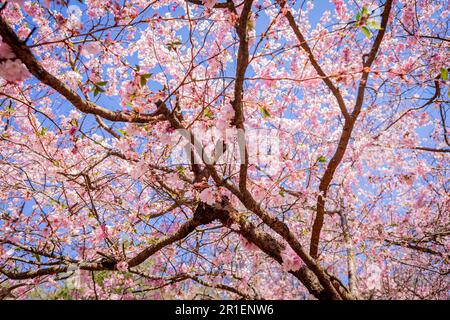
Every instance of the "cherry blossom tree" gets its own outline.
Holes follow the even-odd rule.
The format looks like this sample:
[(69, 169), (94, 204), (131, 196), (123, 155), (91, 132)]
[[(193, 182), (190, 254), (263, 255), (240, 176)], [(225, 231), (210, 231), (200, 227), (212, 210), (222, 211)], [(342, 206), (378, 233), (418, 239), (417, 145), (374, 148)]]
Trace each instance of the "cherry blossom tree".
[(449, 135), (448, 130), (449, 6), (447, 1), (413, 0), (312, 1), (258, 0), (166, 0), (0, 1), (0, 263), (0, 298), (140, 299), (448, 299), (450, 232)]

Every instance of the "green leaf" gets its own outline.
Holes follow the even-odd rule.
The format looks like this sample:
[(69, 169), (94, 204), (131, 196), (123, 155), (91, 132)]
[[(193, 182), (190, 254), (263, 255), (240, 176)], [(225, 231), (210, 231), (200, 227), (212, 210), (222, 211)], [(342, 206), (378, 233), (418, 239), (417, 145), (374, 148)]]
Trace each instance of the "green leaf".
[(9, 106), (5, 106), (4, 109), (6, 112), (11, 114), (15, 112), (15, 110), (10, 104)]
[(448, 79), (448, 69), (446, 68), (440, 68), (440, 71), (441, 77), (444, 81)]
[(166, 45), (169, 51), (171, 50), (175, 50), (177, 45), (181, 45), (183, 43), (179, 40), (173, 40), (175, 41), (170, 41), (166, 43)]
[(210, 119), (213, 119), (214, 118), (214, 114), (211, 111), (209, 107), (206, 107), (204, 110), (203, 115), (204, 113), (204, 116)]
[(140, 76), (140, 84), (141, 86), (145, 86), (147, 82), (147, 80), (153, 75), (151, 74), (143, 74), (141, 75)]
[(96, 97), (99, 93), (104, 92), (106, 91), (100, 87), (96, 85), (94, 87), (94, 97)]
[(129, 135), (125, 132), (125, 131), (121, 129), (117, 129), (118, 132), (125, 136)]
[(47, 131), (47, 128), (43, 127), (42, 127), (39, 133), (40, 136), (44, 136)]
[(320, 156), (317, 160), (318, 162), (323, 163), (327, 162), (327, 160), (325, 156)]
[(261, 113), (263, 116), (263, 118), (270, 117), (272, 116), (270, 114), (265, 107), (261, 107), (260, 109)]
[(178, 172), (183, 174), (186, 170), (185, 167), (184, 167), (180, 165), (179, 165), (177, 166), (176, 167), (176, 168)]
[(366, 38), (370, 39), (371, 37), (371, 33), (367, 27), (363, 26), (362, 28), (361, 26), (361, 29), (366, 37)]
[(145, 86), (147, 82), (147, 79), (146, 78), (141, 76), (140, 79), (140, 84), (141, 86)]
[(247, 29), (250, 31), (254, 29), (254, 25), (253, 21), (251, 17), (249, 17), (249, 19), (247, 21)]
[(33, 253), (33, 255), (38, 262), (40, 263), (41, 261), (40, 255), (36, 253)]
[(95, 86), (103, 86), (107, 84), (109, 82), (107, 81), (101, 81), (96, 83), (95, 82)]
[(357, 21), (359, 21), (361, 17), (361, 13), (359, 12), (358, 12), (355, 19)]
[(367, 14), (368, 16), (369, 13), (367, 8), (365, 7), (363, 7), (362, 11), (362, 15)]
[(377, 21), (373, 20), (368, 20), (366, 24), (368, 24), (366, 25), (372, 29), (382, 30), (380, 29), (382, 29), (380, 25)]

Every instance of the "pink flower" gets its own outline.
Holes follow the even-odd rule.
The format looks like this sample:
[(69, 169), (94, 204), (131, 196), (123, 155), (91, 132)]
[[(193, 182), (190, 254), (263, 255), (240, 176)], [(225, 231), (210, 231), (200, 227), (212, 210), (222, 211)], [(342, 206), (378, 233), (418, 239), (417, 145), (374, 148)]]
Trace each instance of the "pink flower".
[(146, 172), (148, 168), (148, 164), (146, 163), (144, 159), (142, 159), (133, 167), (130, 173), (130, 176), (134, 179), (138, 179), (143, 176)]
[(246, 240), (241, 234), (239, 237), (242, 247), (246, 249), (246, 250), (253, 251), (257, 250), (258, 248), (255, 244), (251, 242)]
[(231, 120), (235, 117), (235, 113), (234, 109), (230, 103), (228, 103), (222, 108), (221, 113), (223, 114), (222, 118), (227, 121), (230, 120)]
[(345, 11), (344, 2), (343, 0), (333, 0), (334, 5), (335, 5), (337, 15), (341, 20), (344, 16)]
[(129, 266), (127, 262), (125, 261), (120, 261), (120, 262), (116, 264), (116, 266), (117, 270), (122, 271), (127, 271)]
[(382, 269), (376, 264), (371, 264), (367, 269), (366, 283), (369, 290), (377, 290), (381, 289), (382, 281)]
[(0, 77), (1, 77), (7, 81), (10, 82), (14, 83), (21, 82), (27, 78), (31, 75), (24, 64), (18, 59), (14, 60), (7, 60), (1, 63), (0, 66)]
[(415, 10), (414, 5), (407, 5), (406, 8), (403, 9), (402, 22), (408, 29), (412, 31), (414, 25), (415, 17)]
[(0, 36), (0, 59), (13, 59), (15, 56), (11, 49), (9, 45), (3, 42), (2, 43), (2, 39)]
[(212, 190), (213, 189), (208, 188), (208, 189), (203, 190), (199, 195), (200, 200), (207, 203), (209, 205), (210, 205), (214, 204), (215, 200), (215, 196)]
[(102, 49), (99, 43), (93, 42), (89, 42), (91, 43), (84, 44), (82, 47), (82, 54), (86, 56), (89, 56), (98, 54), (102, 52)]
[[(263, 82), (266, 86), (271, 87), (272, 87), (273, 84), (275, 84), (275, 82), (271, 75), (270, 76), (270, 72), (269, 68), (264, 68), (261, 72), (261, 78), (263, 78)], [(283, 9), (285, 9), (284, 7)]]
[(51, 0), (44, 0), (43, 3), (45, 8), (49, 9), (51, 6)]
[(349, 47), (347, 45), (343, 50), (343, 60), (347, 63), (349, 63), (351, 59), (351, 51)]
[(74, 136), (78, 129), (76, 126), (72, 126), (69, 131), (69, 134), (72, 136)]
[(96, 228), (95, 231), (95, 237), (99, 240), (103, 240), (107, 238), (107, 233), (106, 226), (102, 225), (100, 228)]
[(21, 6), (23, 6), (25, 1), (26, 0), (8, 0), (11, 2), (19, 4)]
[(217, 119), (216, 124), (216, 128), (221, 131), (223, 131), (229, 128), (229, 121), (228, 121), (224, 119)]
[(296, 271), (300, 269), (302, 265), (302, 263), (301, 259), (293, 250), (290, 246), (287, 246), (281, 253), (282, 260), (283, 260), (282, 264), (283, 268), (287, 271)]

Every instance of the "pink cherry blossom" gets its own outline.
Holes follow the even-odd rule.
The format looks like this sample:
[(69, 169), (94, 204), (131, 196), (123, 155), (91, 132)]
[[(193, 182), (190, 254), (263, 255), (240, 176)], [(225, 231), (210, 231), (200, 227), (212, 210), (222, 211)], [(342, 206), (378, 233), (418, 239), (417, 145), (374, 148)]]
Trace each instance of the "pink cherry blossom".
[(333, 0), (333, 2), (335, 6), (337, 14), (340, 17), (338, 18), (342, 18), (344, 17), (345, 7), (344, 7), (345, 5), (343, 0)]
[(128, 266), (129, 267), (127, 262), (125, 261), (119, 261), (121, 262), (117, 263), (116, 267), (119, 271), (123, 271), (124, 272), (128, 270)]
[(88, 56), (96, 55), (102, 52), (102, 48), (100, 44), (96, 42), (91, 42), (84, 44), (82, 47), (82, 51), (83, 55)]
[(18, 5), (23, 6), (25, 2), (25, 0), (10, 0), (10, 2), (20, 4)]
[(18, 59), (13, 60), (7, 60), (0, 63), (0, 77), (8, 81), (9, 82), (16, 83), (24, 81), (27, 78), (31, 76), (25, 65)]
[(1, 37), (0, 38), (0, 59), (12, 59), (15, 57), (14, 53), (13, 53), (11, 48), (6, 43), (2, 42)]
[(285, 270), (291, 271), (295, 271), (299, 270), (302, 266), (302, 261), (300, 257), (296, 254), (290, 246), (288, 246), (281, 252), (281, 256), (283, 261), (282, 265)]
[[(90, 0), (80, 3), (69, 1), (3, 1), (0, 17), (0, 292), (11, 289), (11, 299), (193, 299), (206, 292), (210, 299), (425, 299), (448, 299), (449, 204), (448, 197), (449, 139), (448, 80), (448, 6), (445, 1), (413, 0), (354, 1), (344, 0), (320, 1), (203, 1)], [(64, 279), (76, 270), (76, 278)]]
[(211, 188), (206, 188), (208, 189), (204, 189), (199, 195), (200, 200), (207, 203), (207, 204), (212, 205), (215, 203), (215, 194)]
[(242, 246), (247, 250), (252, 251), (256, 251), (258, 248), (255, 244), (247, 240), (245, 237), (241, 236), (240, 235), (239, 239)]

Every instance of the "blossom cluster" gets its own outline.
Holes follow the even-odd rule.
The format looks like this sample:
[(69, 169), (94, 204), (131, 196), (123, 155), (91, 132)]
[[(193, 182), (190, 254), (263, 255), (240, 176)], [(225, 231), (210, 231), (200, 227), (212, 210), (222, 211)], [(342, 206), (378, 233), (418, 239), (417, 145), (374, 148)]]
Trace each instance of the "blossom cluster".
[(283, 259), (282, 265), (285, 270), (290, 271), (296, 271), (300, 269), (302, 265), (302, 263), (301, 259), (294, 251), (290, 246), (287, 246), (281, 253), (282, 261)]
[(4, 79), (8, 82), (15, 83), (21, 82), (30, 76), (30, 74), (26, 67), (19, 59), (15, 59), (15, 55), (9, 45), (3, 42), (0, 36), (0, 77)]

